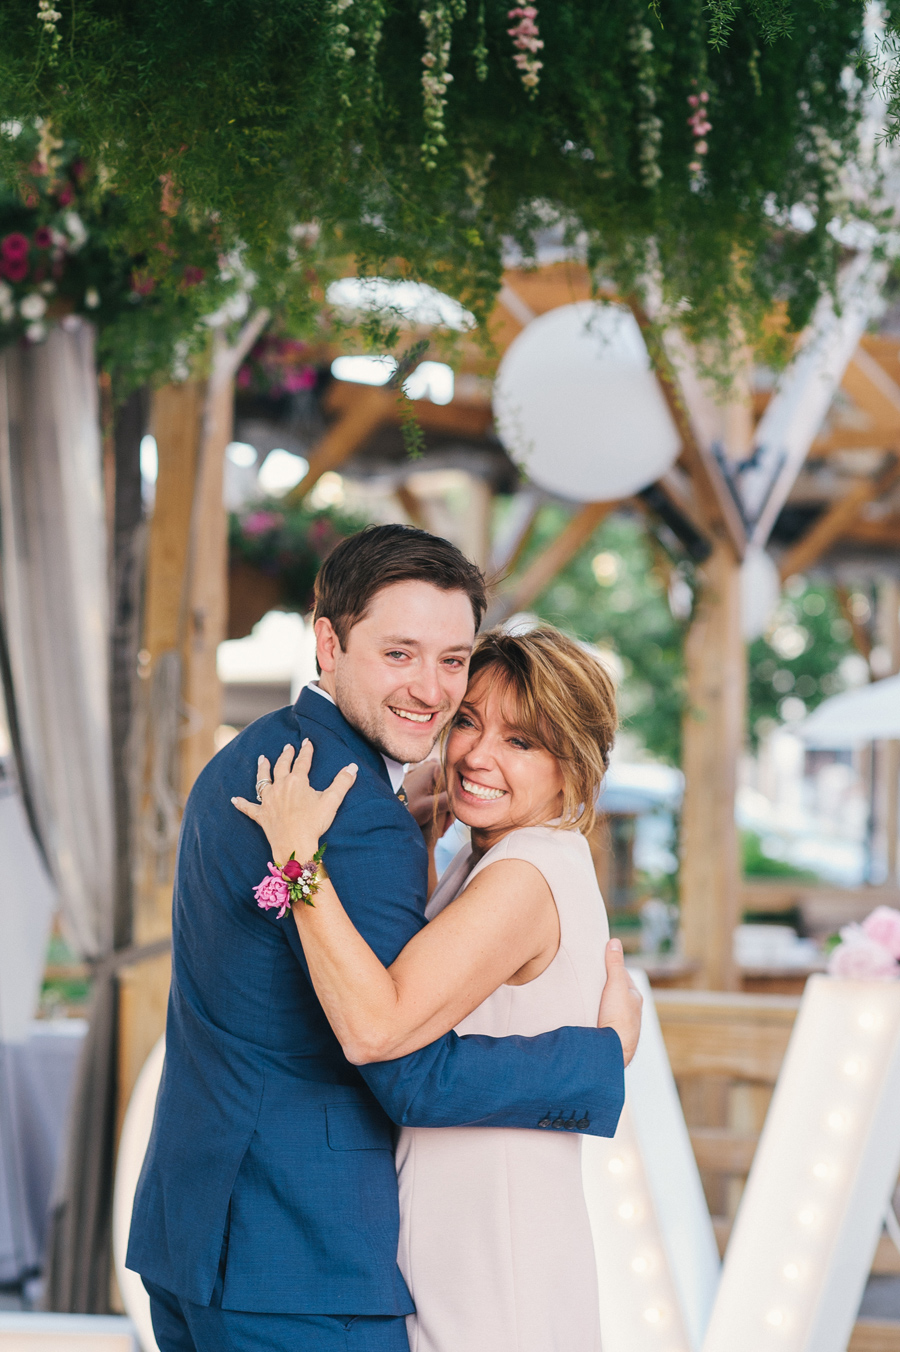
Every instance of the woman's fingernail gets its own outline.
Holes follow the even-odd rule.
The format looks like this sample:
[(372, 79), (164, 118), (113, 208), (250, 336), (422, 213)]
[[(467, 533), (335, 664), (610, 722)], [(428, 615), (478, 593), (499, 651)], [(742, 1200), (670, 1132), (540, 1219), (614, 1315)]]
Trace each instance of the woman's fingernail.
[(258, 764), (260, 764), (265, 758), (262, 754), (258, 758)]
[(358, 765), (355, 763), (350, 763), (345, 767), (347, 771), (353, 775), (356, 775), (358, 771)]
[(292, 748), (290, 744), (285, 744), (283, 751), (286, 752), (292, 750)]
[(307, 736), (306, 738), (304, 738), (301, 745), (305, 746), (309, 744), (310, 740)]

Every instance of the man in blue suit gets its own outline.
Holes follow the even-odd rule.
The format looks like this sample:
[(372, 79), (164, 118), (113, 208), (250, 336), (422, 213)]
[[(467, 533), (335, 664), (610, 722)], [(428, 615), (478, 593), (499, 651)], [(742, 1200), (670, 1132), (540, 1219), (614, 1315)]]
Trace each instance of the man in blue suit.
[(136, 1196), (127, 1263), (144, 1277), (161, 1352), (288, 1352), (406, 1352), (405, 1315), (414, 1308), (396, 1262), (399, 1221), (392, 1124), (431, 1126), (486, 1125), (613, 1135), (623, 1103), (623, 1063), (633, 1052), (639, 1028), (639, 1004), (614, 953), (598, 1029), (565, 1028), (533, 1038), (444, 1037), (404, 1059), (356, 1067), (347, 1062), (316, 998), (292, 916), (256, 909), (252, 888), (265, 874), (269, 851), (262, 831), (228, 802), (255, 782), (260, 755), (274, 763), (285, 745), (314, 744), (312, 783), (323, 789), (350, 760), (359, 765), (357, 780), (326, 835), (328, 870), (353, 922), (386, 965), (424, 924), (428, 857), (421, 830), (401, 798), (403, 763), (423, 760), (465, 693), (468, 659), (486, 602), (482, 575), (452, 545), (411, 527), (372, 527), (340, 545), (321, 569), (315, 593), (320, 681), (303, 690), (296, 704), (256, 721), (219, 753), (200, 775), (187, 802), (178, 850), (173, 913), (173, 967), (164, 1069), (150, 1142)]

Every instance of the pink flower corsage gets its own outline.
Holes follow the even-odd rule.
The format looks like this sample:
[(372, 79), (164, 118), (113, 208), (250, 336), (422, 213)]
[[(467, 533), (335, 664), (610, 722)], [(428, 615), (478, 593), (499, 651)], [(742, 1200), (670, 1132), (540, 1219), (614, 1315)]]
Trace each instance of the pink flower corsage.
[(303, 863), (298, 862), (293, 851), (284, 867), (269, 860), (268, 866), (269, 874), (253, 890), (259, 909), (278, 909), (277, 919), (281, 919), (292, 905), (301, 901), (310, 906), (315, 904), (312, 899), (326, 876), (321, 862), (325, 847), (324, 843), (309, 862)]

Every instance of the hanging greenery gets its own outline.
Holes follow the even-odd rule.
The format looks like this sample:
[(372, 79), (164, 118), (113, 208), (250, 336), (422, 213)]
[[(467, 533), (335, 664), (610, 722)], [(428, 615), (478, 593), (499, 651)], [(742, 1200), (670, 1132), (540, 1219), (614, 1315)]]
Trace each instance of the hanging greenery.
[[(863, 0), (659, 0), (650, 11), (641, 0), (565, 0), (510, 8), (507, 0), (219, 0), (77, 0), (58, 0), (36, 12), (33, 0), (6, 0), (0, 11), (0, 119), (64, 128), (115, 203), (105, 219), (105, 244), (121, 258), (140, 258), (159, 291), (181, 297), (188, 234), (198, 249), (241, 260), (261, 299), (289, 309), (289, 330), (302, 337), (323, 308), (326, 270), (353, 257), (360, 272), (415, 276), (455, 295), (483, 323), (500, 284), (504, 253), (532, 259), (542, 239), (581, 250), (596, 278), (626, 292), (652, 288), (664, 311), (693, 337), (719, 344), (762, 340), (774, 302), (782, 302), (790, 327), (799, 327), (834, 277), (840, 247), (830, 233), (840, 159), (853, 152), (862, 84), (847, 78), (861, 39)], [(0, 135), (0, 169), (7, 183), (16, 183), (16, 141)], [(296, 222), (315, 222), (315, 241), (290, 238)], [(798, 202), (808, 209), (802, 231), (787, 224)]]
[(299, 504), (285, 504), (276, 500), (252, 504), (241, 512), (229, 515), (229, 557), (232, 565), (243, 563), (278, 581), (279, 605), (305, 615), (311, 608), (315, 578), (324, 559), (341, 540), (360, 530), (368, 523), (364, 520), (332, 508), (312, 510)]

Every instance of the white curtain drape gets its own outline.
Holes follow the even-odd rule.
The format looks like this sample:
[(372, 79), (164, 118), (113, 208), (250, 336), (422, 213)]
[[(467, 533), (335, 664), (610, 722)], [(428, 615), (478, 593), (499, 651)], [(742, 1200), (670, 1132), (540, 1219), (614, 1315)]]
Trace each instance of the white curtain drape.
[(108, 687), (108, 598), (107, 545), (93, 329), (75, 319), (52, 329), (45, 343), (6, 348), (0, 356), (0, 510), (3, 611), (25, 773), (40, 834), (60, 897), (63, 924), (70, 943), (83, 956), (96, 959), (111, 951), (114, 896), (114, 839)]

